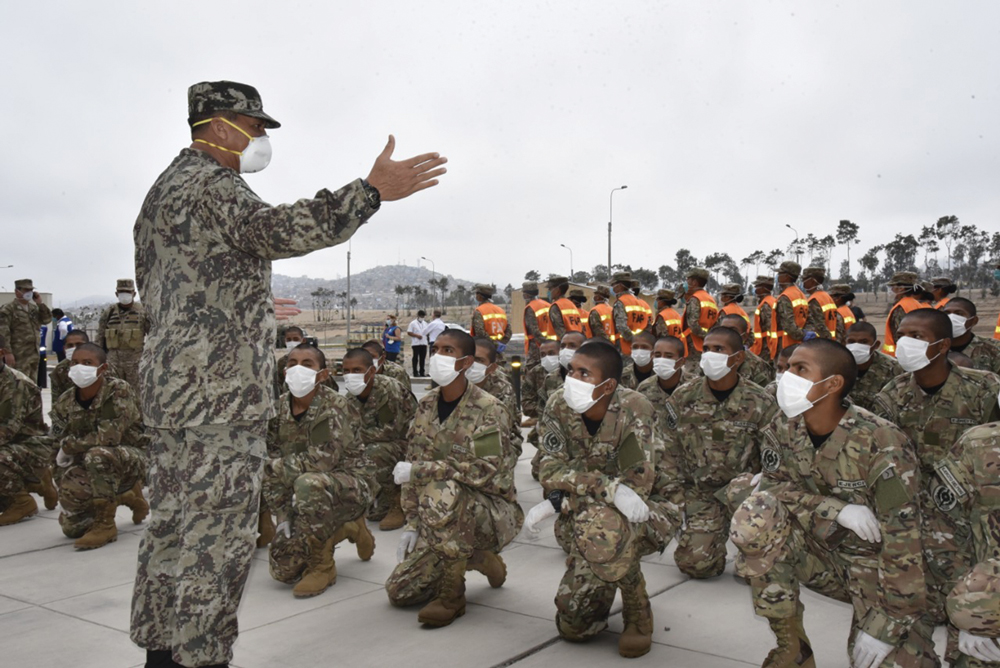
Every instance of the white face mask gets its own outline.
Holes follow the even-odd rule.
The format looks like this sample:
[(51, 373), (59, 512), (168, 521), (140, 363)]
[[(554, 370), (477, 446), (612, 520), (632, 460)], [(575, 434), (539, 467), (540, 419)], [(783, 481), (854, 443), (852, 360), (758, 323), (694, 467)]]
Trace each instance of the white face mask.
[(64, 352), (66, 360), (72, 360), (73, 355), (75, 348), (75, 347), (71, 348), (64, 348)]
[(706, 377), (713, 381), (717, 381), (729, 374), (731, 370), (728, 364), (729, 358), (738, 353), (731, 355), (711, 351), (709, 352), (704, 352), (700, 361), (700, 365)]
[(599, 399), (593, 399), (594, 390), (604, 384), (603, 382), (596, 386), (567, 375), (563, 389), (563, 396), (568, 406), (578, 414), (584, 413), (597, 403)]
[(775, 382), (780, 384), (780, 382), (782, 378), (785, 374), (785, 372), (776, 372), (775, 377)]
[(487, 366), (477, 362), (473, 362), (472, 366), (466, 371), (466, 377), (468, 381), (474, 384), (477, 384), (481, 382), (486, 378)]
[(34, 292), (31, 290), (27, 290), (22, 293), (21, 299), (23, 299), (27, 301), (32, 301), (34, 296)]
[[(896, 352), (896, 358), (905, 372), (911, 372), (919, 371), (929, 365), (931, 361), (939, 356), (940, 352), (932, 358), (927, 357), (928, 350), (931, 343), (910, 337), (901, 337), (897, 343)], [(939, 343), (941, 339), (932, 343)]]
[(261, 171), (267, 167), (272, 157), (272, 150), (268, 135), (257, 137), (251, 137), (249, 144), (240, 155), (240, 173), (255, 173)]
[(285, 349), (293, 349), (302, 343), (302, 341), (300, 340), (296, 340), (294, 341), (285, 341)]
[(79, 388), (85, 388), (90, 386), (97, 380), (98, 374), (98, 367), (87, 366), (82, 364), (78, 364), (70, 367), (68, 374), (71, 381)]
[(288, 367), (285, 372), (285, 381), (292, 395), (297, 398), (302, 398), (308, 394), (314, 389), (318, 372), (301, 365)]
[(558, 357), (558, 362), (564, 369), (568, 369), (571, 360), (575, 354), (576, 350), (566, 348), (560, 350)]
[(965, 317), (958, 314), (949, 314), (948, 316), (952, 323), (952, 338), (958, 338), (964, 335), (968, 331), (967, 326), (967, 320)]
[(385, 325), (387, 326), (391, 326), (392, 324), (392, 320), (388, 319), (385, 321)]
[(661, 379), (666, 380), (670, 378), (679, 370), (676, 368), (677, 360), (666, 358), (657, 358), (653, 360), (653, 370), (657, 377)]
[[(776, 396), (779, 406), (784, 414), (789, 418), (793, 418), (805, 412), (811, 408), (819, 401), (829, 395), (824, 395), (815, 401), (811, 401), (806, 397), (816, 383), (788, 371), (782, 377), (778, 384)], [(817, 382), (825, 382), (829, 377)]]
[(462, 373), (454, 367), (458, 361), (466, 357), (456, 358), (439, 353), (431, 357), (429, 364), (430, 368), (429, 372), (433, 381), (443, 387), (451, 384)]
[(638, 349), (632, 348), (631, 355), (636, 366), (643, 367), (647, 366), (652, 358), (652, 351), (643, 349)]
[(127, 292), (117, 292), (117, 298), (120, 304), (125, 305), (131, 305), (134, 298), (132, 294)]
[(363, 393), (367, 387), (368, 384), (365, 378), (367, 374), (349, 373), (351, 374), (344, 374), (343, 376), (346, 388), (350, 394), (357, 396)]
[(857, 364), (860, 365), (867, 363), (872, 355), (872, 348), (866, 344), (860, 343), (853, 343), (851, 344), (847, 344), (847, 348), (852, 354)]
[(557, 355), (542, 356), (540, 361), (541, 365), (545, 371), (551, 373), (560, 367), (560, 357)]

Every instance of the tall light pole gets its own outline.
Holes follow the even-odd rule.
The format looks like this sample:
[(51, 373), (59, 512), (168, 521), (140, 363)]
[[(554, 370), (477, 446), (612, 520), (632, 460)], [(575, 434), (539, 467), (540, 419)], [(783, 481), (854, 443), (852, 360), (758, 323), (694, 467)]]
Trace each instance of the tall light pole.
[(560, 244), (560, 246), (568, 250), (570, 254), (570, 266), (571, 268), (569, 277), (571, 282), (573, 279), (573, 252), (571, 248), (564, 244)]
[(616, 191), (627, 189), (628, 185), (624, 185), (618, 188), (612, 189), (609, 198), (609, 212), (608, 235), (608, 280), (611, 281), (612, 271), (611, 248), (613, 212), (613, 196)]
[(347, 321), (347, 328), (346, 332), (347, 342), (347, 348), (350, 349), (351, 319), (351, 273), (350, 269), (351, 251), (351, 242), (349, 239), (349, 247), (347, 253), (347, 294), (345, 302)]
[(789, 224), (786, 224), (786, 227), (793, 231), (795, 234), (795, 239), (794, 243), (796, 251), (796, 262), (800, 264), (799, 241), (799, 236), (797, 230)]
[[(429, 262), (432, 266), (432, 280), (436, 285), (436, 276), (435, 263), (431, 260), (425, 257), (421, 256), (420, 260), (421, 259)], [(435, 292), (435, 302), (438, 303), (437, 296), (437, 288), (434, 284)]]

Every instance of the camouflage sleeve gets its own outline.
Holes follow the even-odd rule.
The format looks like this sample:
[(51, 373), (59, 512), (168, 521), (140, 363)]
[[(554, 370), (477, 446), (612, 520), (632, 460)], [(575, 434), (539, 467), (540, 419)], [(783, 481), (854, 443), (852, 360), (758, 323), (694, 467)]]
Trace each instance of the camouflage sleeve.
[(589, 324), (592, 334), (592, 338), (596, 339), (609, 340), (599, 313), (595, 310), (591, 310), (588, 319)]
[(795, 319), (792, 304), (789, 298), (785, 296), (780, 296), (776, 305), (779, 331), (784, 331), (786, 335), (795, 340), (800, 340), (804, 338), (803, 329), (798, 326)]
[(262, 201), (249, 187), (241, 177), (230, 170), (220, 170), (217, 176), (206, 184), (204, 197), (200, 200), (200, 220), (208, 220), (224, 244), (259, 258), (270, 260), (301, 256), (320, 249), (336, 245), (349, 239), (374, 212), (367, 202), (360, 178), (334, 192), (325, 189), (318, 192), (314, 199), (302, 199), (295, 203), (271, 206)]
[(10, 316), (10, 310), (8, 305), (0, 306), (0, 333), (8, 343), (6, 344), (10, 347), (10, 343), (13, 339), (13, 332), (12, 330), (13, 322)]
[(817, 300), (811, 300), (808, 304), (807, 319), (803, 331), (813, 331), (819, 338), (831, 339), (831, 337), (824, 318), (822, 307)]
[(268, 420), (268, 429), (266, 437), (266, 450), (269, 458), (273, 459), (280, 458), (281, 454), (278, 442), (278, 432), (280, 423), (279, 418), (275, 417)]
[(149, 335), (151, 328), (151, 319), (147, 310), (143, 307), (142, 316), (142, 327), (144, 335)]
[(549, 311), (549, 318), (558, 340), (561, 340), (567, 331), (562, 317), (561, 310), (557, 304), (551, 304)]
[(902, 307), (893, 309), (888, 320), (889, 328), (892, 335), (893, 341), (898, 342), (898, 327), (902, 320), (906, 315), (905, 310)]
[[(540, 366), (536, 365), (529, 368), (522, 366), (521, 408), (524, 415), (530, 418), (539, 416), (537, 400), (538, 385), (537, 380), (537, 375), (535, 371)], [(536, 401), (530, 399), (535, 397)]]
[(52, 319), (52, 314), (50, 308), (43, 302), (38, 304), (38, 316), (42, 324), (50, 323)]
[(846, 345), (846, 324), (842, 315), (838, 312), (836, 315), (836, 341)]
[(35, 385), (16, 381), (10, 403), (10, 411), (0, 423), (0, 445), (5, 445), (13, 442), (18, 436), (41, 436), (46, 434), (47, 430), (43, 417), (43, 404), (41, 392)]
[(291, 486), (298, 477), (307, 472), (331, 472), (339, 468), (349, 468), (351, 455), (356, 455), (355, 449), (360, 446), (360, 419), (352, 419), (355, 415), (351, 410), (337, 411), (330, 410), (318, 418), (313, 427), (313, 433), (318, 429), (325, 429), (322, 425), (326, 423), (326, 435), (318, 444), (310, 444), (303, 452), (285, 455), (270, 461), (269, 466), (272, 473), (280, 479), (284, 485)]
[(107, 418), (103, 417), (98, 421), (97, 426), (83, 433), (64, 432), (58, 440), (58, 444), (67, 455), (81, 454), (96, 446), (113, 447), (121, 445), (132, 445), (127, 437), (141, 420), (137, 404), (127, 385), (121, 389), (117, 388), (108, 400), (114, 404), (114, 416)]
[(505, 344), (509, 343), (513, 335), (511, 326), (508, 319), (508, 321), (506, 324), (504, 332), (502, 338), (500, 339), (501, 343)]
[[(772, 313), (772, 309), (769, 304), (765, 304), (760, 307), (760, 313), (761, 333), (769, 332), (771, 328)], [(764, 337), (765, 341), (766, 343), (766, 337)]]
[(536, 342), (535, 345), (538, 345), (537, 341), (543, 337), (538, 325), (537, 317), (532, 309), (526, 307), (524, 313), (524, 328), (526, 333), (535, 338)]
[(471, 334), (474, 338), (487, 336), (483, 316), (478, 310), (474, 310), (472, 320), (472, 332)]
[(888, 385), (882, 388), (874, 398), (873, 412), (877, 415), (895, 424), (899, 425), (898, 404), (887, 390), (891, 390)]
[(111, 307), (107, 307), (100, 315), (97, 334), (94, 343), (99, 346), (107, 350), (106, 341), (106, 330), (111, 311)]
[[(663, 518), (653, 518), (655, 523), (661, 523), (657, 528), (662, 539), (667, 542), (681, 525), (685, 506), (684, 487), (684, 477), (682, 465), (682, 456), (676, 438), (676, 417), (661, 417), (654, 424), (654, 429), (658, 434), (660, 450), (656, 459), (654, 469), (655, 477), (649, 499)], [(667, 400), (667, 416), (676, 415), (676, 410)]]
[(652, 332), (657, 338), (661, 338), (667, 335), (667, 330), (665, 320), (658, 313), (655, 317), (655, 321), (652, 327)]
[(701, 306), (700, 301), (696, 298), (690, 298), (686, 305), (684, 315), (686, 326), (690, 330), (692, 335), (699, 338), (703, 338), (707, 334), (707, 330), (703, 329), (700, 323), (701, 313)]
[(612, 317), (616, 332), (620, 340), (631, 342), (633, 337), (628, 321), (627, 313), (625, 309), (625, 305), (620, 301), (616, 301), (612, 309)]

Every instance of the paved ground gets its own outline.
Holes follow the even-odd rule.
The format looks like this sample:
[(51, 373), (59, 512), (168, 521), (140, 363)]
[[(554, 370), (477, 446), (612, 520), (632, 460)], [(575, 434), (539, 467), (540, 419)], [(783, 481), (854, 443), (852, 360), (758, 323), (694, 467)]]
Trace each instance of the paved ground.
[[(416, 622), (416, 611), (391, 608), (382, 587), (395, 563), (395, 550), (401, 530), (385, 533), (372, 526), (377, 543), (374, 559), (361, 563), (351, 545), (337, 550), (338, 582), (324, 594), (307, 600), (294, 600), (290, 587), (274, 582), (268, 574), (266, 549), (257, 551), (240, 614), (241, 630), (233, 665), (242, 668), (330, 665), (414, 668), (422, 666), (590, 667), (626, 661), (617, 655), (617, 638), (622, 629), (619, 601), (607, 632), (583, 646), (559, 641), (553, 619), (555, 590), (563, 572), (565, 555), (555, 542), (550, 521), (536, 541), (522, 535), (502, 553), (508, 567), (507, 585), (494, 591), (478, 573), (468, 574), (468, 613), (448, 628), (425, 630)], [(136, 553), (143, 526), (133, 526), (126, 508), (118, 513), (119, 541), (96, 551), (76, 552), (57, 526), (58, 511), (41, 511), (38, 517), (0, 531), (0, 664), (7, 666), (69, 666), (95, 668), (142, 666), (144, 655), (128, 638), (129, 608)], [(636, 664), (699, 668), (729, 668), (760, 664), (773, 642), (767, 623), (753, 615), (748, 588), (727, 574), (710, 581), (691, 581), (678, 571), (669, 551), (646, 559), (643, 568), (652, 600), (655, 630), (653, 651)], [(848, 606), (805, 592), (806, 626), (821, 666), (848, 666), (845, 648), (851, 613)], [(540, 499), (540, 487), (530, 476), (529, 462), (534, 450), (528, 447), (518, 465), (516, 483), (525, 510)]]

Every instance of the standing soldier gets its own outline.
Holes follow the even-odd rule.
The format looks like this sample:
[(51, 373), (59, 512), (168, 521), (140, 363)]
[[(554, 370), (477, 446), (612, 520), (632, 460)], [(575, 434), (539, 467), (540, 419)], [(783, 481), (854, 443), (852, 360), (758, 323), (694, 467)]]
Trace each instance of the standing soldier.
[(870, 323), (862, 322), (853, 324), (847, 331), (846, 347), (852, 354), (858, 367), (857, 379), (848, 397), (857, 406), (873, 412), (877, 412), (875, 399), (879, 392), (892, 380), (904, 372), (896, 359), (882, 353), (876, 330)]
[(582, 332), (581, 318), (575, 304), (566, 297), (569, 288), (568, 278), (560, 276), (552, 276), (547, 283), (551, 305), (549, 311), (549, 317), (551, 325), (557, 339), (561, 339), (566, 332)]
[(924, 621), (926, 568), (921, 555), (919, 487), (920, 472), (906, 435), (894, 425), (846, 402), (857, 367), (844, 347), (828, 340), (813, 339), (798, 346), (790, 359), (790, 368), (779, 385), (779, 404), (787, 420), (775, 420), (768, 429), (761, 455), (763, 471), (758, 493), (750, 495), (733, 515), (731, 537), (739, 550), (737, 573), (749, 578), (755, 612), (767, 619), (778, 641), (763, 666), (816, 665), (803, 624), (800, 583), (825, 596), (852, 603), (854, 612), (847, 650), (851, 665), (860, 668), (883, 666), (937, 667), (930, 627)]
[(505, 345), (510, 340), (512, 333), (505, 310), (492, 303), (492, 298), (495, 293), (495, 287), (490, 285), (478, 284), (474, 288), (475, 298), (478, 304), (473, 313), (471, 329), (473, 337), (488, 337), (496, 343)]
[(806, 322), (803, 328), (805, 340), (811, 338), (809, 332), (820, 338), (831, 339), (841, 343), (845, 340), (845, 333), (842, 323), (838, 321), (838, 314), (836, 305), (830, 295), (821, 288), (825, 280), (825, 267), (807, 267), (803, 273), (803, 287), (808, 295), (807, 303), (808, 309)]
[(136, 293), (133, 279), (117, 279), (116, 295), (119, 303), (108, 306), (101, 315), (95, 343), (108, 351), (108, 362), (115, 368), (122, 379), (129, 383), (138, 394), (139, 383), (138, 368), (145, 337), (150, 329), (150, 323), (143, 304), (134, 302)]
[(686, 356), (687, 344), (684, 340), (684, 326), (682, 317), (673, 307), (677, 302), (674, 290), (659, 289), (656, 296), (656, 306), (658, 311), (652, 333), (658, 339), (669, 336), (675, 337), (684, 341)]
[(613, 308), (607, 303), (611, 296), (611, 290), (606, 286), (600, 285), (595, 288), (593, 295), (594, 307), (590, 310), (589, 321), (592, 337), (610, 342), (612, 345), (616, 345), (617, 337), (613, 317)]
[(857, 322), (857, 318), (848, 303), (855, 299), (855, 295), (848, 284), (836, 284), (831, 287), (828, 293), (837, 308), (838, 318), (838, 328), (842, 326), (845, 333), (845, 338), (839, 341), (843, 343), (846, 338), (846, 332), (851, 326)]
[[(555, 340), (555, 334), (552, 329), (549, 317), (550, 304), (544, 300), (538, 298), (539, 290), (537, 283), (533, 281), (527, 281), (522, 284), (522, 294), (525, 304), (523, 315), (523, 324), (525, 339), (525, 383), (522, 394), (522, 407), (537, 405), (537, 391), (538, 385), (530, 382), (533, 376), (532, 371), (539, 363), (540, 357), (540, 347), (545, 340)], [(529, 418), (523, 424), (527, 427), (532, 427), (536, 424), (537, 416), (526, 411), (525, 415)]]
[(402, 365), (388, 360), (386, 352), (380, 341), (376, 339), (372, 339), (365, 342), (362, 346), (374, 359), (378, 374), (384, 375), (397, 381), (407, 390), (412, 391), (411, 380)]
[(755, 291), (758, 301), (754, 316), (754, 342), (751, 348), (752, 352), (767, 361), (773, 364), (778, 350), (777, 338), (771, 324), (776, 316), (774, 310), (777, 300), (773, 295), (774, 279), (770, 276), (758, 276), (754, 283)]
[(801, 272), (801, 268), (798, 263), (791, 261), (784, 261), (777, 270), (778, 287), (781, 291), (775, 306), (777, 317), (773, 319), (772, 325), (777, 342), (777, 351), (802, 342), (808, 311), (808, 302), (806, 296), (795, 284)]
[(510, 425), (506, 409), (500, 402), (467, 380), (465, 374), (474, 362), (476, 344), (471, 336), (459, 330), (447, 330), (436, 338), (430, 363), (430, 376), (439, 386), (428, 391), (419, 403), (410, 433), (407, 458), (396, 465), (393, 479), (402, 486), (403, 506), (407, 521), (397, 552), (398, 564), (385, 585), (391, 604), (402, 607), (429, 601), (418, 613), (418, 622), (435, 627), (447, 626), (466, 612), (465, 570), (481, 571), (494, 589), (503, 585), (507, 571), (499, 553), (519, 533), (524, 514), (517, 502), (513, 468), (518, 457), (510, 439)]
[(723, 285), (720, 291), (720, 301), (722, 305), (719, 311), (719, 317), (726, 315), (738, 315), (746, 321), (749, 328), (749, 317), (740, 305), (744, 301), (743, 288), (737, 283)]
[(963, 353), (973, 360), (974, 368), (1000, 374), (1000, 347), (994, 340), (981, 338), (974, 334), (973, 329), (979, 322), (976, 305), (968, 299), (957, 297), (949, 300), (940, 310), (947, 314), (952, 323), (952, 340), (951, 351)]
[[(652, 324), (648, 319), (646, 311), (648, 307), (644, 302), (630, 292), (632, 281), (631, 274), (627, 272), (618, 272), (612, 276), (612, 288), (617, 298), (612, 310), (612, 316), (618, 345), (622, 355), (626, 357), (630, 355), (633, 336), (646, 329)], [(627, 359), (626, 364), (631, 360)]]
[(587, 339), (593, 338), (593, 331), (590, 324), (590, 312), (583, 306), (587, 301), (585, 293), (580, 289), (573, 289), (569, 291), (568, 299), (572, 301), (578, 311), (582, 331)]
[(368, 518), (379, 522), (380, 531), (388, 531), (400, 528), (405, 522), (400, 501), (400, 487), (393, 482), (392, 471), (396, 463), (405, 456), (408, 431), (416, 410), (416, 401), (412, 393), (391, 377), (376, 373), (373, 357), (364, 348), (354, 348), (345, 354), (342, 363), (344, 380), (348, 395), (348, 403), (353, 405), (360, 415), (361, 438), (367, 457), (374, 469), (374, 478), (380, 489), (373, 501)]
[(50, 322), (52, 317), (49, 307), (42, 302), (41, 295), (34, 289), (32, 279), (20, 279), (15, 281), (15, 299), (0, 308), (0, 334), (7, 342), (7, 350), (14, 355), (14, 367), (33, 381), (38, 377), (40, 332), (41, 326)]
[(917, 274), (913, 272), (903, 271), (894, 274), (888, 284), (894, 296), (894, 304), (890, 309), (886, 321), (883, 353), (895, 357), (896, 351), (897, 331), (900, 323), (907, 314), (915, 310), (927, 307), (914, 296), (919, 289), (916, 285), (918, 278)]
[(718, 316), (718, 308), (716, 302), (704, 289), (709, 277), (709, 270), (699, 267), (693, 267), (688, 273), (685, 291), (686, 303), (684, 313), (685, 328), (683, 334), (687, 342), (689, 365), (695, 367), (699, 366), (703, 348), (703, 341), (707, 333), (716, 323)]
[(957, 292), (957, 287), (949, 277), (936, 277), (931, 280), (931, 294), (933, 299), (932, 308), (942, 309), (952, 298), (949, 296)]

